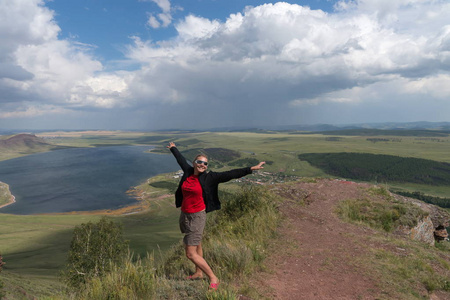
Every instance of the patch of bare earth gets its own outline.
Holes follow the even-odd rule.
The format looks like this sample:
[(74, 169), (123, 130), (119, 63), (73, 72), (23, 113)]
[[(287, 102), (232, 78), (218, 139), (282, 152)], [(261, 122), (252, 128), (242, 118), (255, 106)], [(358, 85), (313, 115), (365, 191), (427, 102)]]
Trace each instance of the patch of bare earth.
[(371, 245), (374, 241), (368, 238), (371, 234), (377, 234), (372, 229), (342, 222), (334, 212), (337, 203), (342, 200), (367, 197), (367, 191), (372, 185), (344, 181), (323, 179), (313, 183), (297, 182), (293, 184), (276, 187), (274, 191), (279, 195), (286, 199), (280, 209), (284, 219), (279, 231), (280, 235), (270, 248), (270, 254), (266, 261), (267, 271), (256, 274), (252, 284), (269, 299), (350, 299), (392, 299), (389, 293), (383, 290), (369, 270), (364, 266), (363, 259), (371, 247), (382, 247), (382, 245)]

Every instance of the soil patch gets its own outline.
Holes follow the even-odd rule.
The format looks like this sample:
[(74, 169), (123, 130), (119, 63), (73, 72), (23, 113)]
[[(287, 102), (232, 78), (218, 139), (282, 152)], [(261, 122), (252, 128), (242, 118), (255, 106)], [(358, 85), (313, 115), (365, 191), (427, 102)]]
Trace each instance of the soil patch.
[(267, 270), (256, 275), (251, 283), (269, 299), (317, 299), (321, 300), (338, 299), (391, 299), (392, 294), (383, 290), (374, 274), (364, 266), (364, 259), (370, 248), (382, 248), (387, 245), (375, 244), (374, 240), (368, 237), (381, 233), (366, 227), (345, 223), (339, 219), (334, 211), (337, 203), (342, 200), (368, 197), (368, 189), (374, 185), (338, 180), (323, 179), (313, 183), (298, 182), (288, 185), (281, 185), (274, 188), (274, 192), (286, 199), (280, 208), (284, 220), (279, 230), (280, 235), (270, 248), (270, 254), (266, 261)]

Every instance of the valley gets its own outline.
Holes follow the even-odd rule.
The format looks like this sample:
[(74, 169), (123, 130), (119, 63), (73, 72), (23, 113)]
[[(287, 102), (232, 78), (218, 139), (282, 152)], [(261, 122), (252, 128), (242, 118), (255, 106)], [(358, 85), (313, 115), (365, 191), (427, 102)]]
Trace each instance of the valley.
[[(341, 178), (298, 157), (307, 154), (352, 153), (382, 155), (433, 161), (442, 164), (450, 164), (450, 136), (442, 135), (437, 138), (427, 136), (405, 135), (385, 135), (378, 137), (360, 135), (307, 133), (299, 132), (187, 132), (177, 131), (155, 132), (92, 132), (45, 132), (36, 134), (36, 145), (23, 143), (18, 148), (3, 144), (4, 151), (0, 159), (4, 160), (39, 152), (54, 151), (58, 149), (128, 145), (150, 146), (151, 152), (161, 155), (170, 155), (165, 147), (169, 141), (175, 142), (180, 150), (188, 159), (192, 159), (196, 153), (203, 152), (210, 157), (210, 170), (220, 171), (246, 166), (257, 161), (267, 161), (265, 169), (244, 179), (231, 182), (221, 186), (222, 192), (232, 192), (238, 190), (241, 185), (251, 184), (273, 186), (301, 182), (313, 181), (317, 178)], [(71, 237), (71, 232), (76, 225), (92, 220), (98, 220), (103, 214), (123, 223), (125, 236), (130, 242), (130, 249), (138, 255), (145, 256), (147, 252), (166, 251), (180, 240), (177, 224), (178, 210), (173, 207), (173, 193), (179, 180), (175, 171), (149, 178), (136, 186), (130, 186), (129, 192), (139, 199), (138, 203), (118, 210), (101, 210), (88, 212), (78, 211), (63, 214), (21, 215), (0, 214), (0, 252), (7, 263), (2, 274), (8, 291), (14, 294), (21, 290), (37, 295), (49, 295), (55, 287), (61, 288), (58, 278), (58, 273), (64, 265)], [(435, 197), (446, 198), (450, 197), (450, 187), (446, 184), (427, 184), (423, 182), (413, 182), (383, 181), (369, 180), (368, 184), (378, 184), (384, 187), (409, 192), (418, 192)], [(353, 181), (365, 181), (352, 178)]]

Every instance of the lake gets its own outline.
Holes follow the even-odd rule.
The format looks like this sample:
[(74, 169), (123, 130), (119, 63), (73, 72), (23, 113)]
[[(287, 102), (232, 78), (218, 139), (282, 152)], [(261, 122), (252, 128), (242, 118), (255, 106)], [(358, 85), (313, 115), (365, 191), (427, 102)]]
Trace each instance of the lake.
[(136, 202), (136, 200), (125, 193), (128, 189), (141, 183), (148, 178), (163, 173), (172, 172), (180, 169), (173, 156), (168, 151), (168, 155), (149, 153), (144, 152), (151, 148), (147, 146), (112, 146), (110, 147), (88, 148), (74, 148), (41, 153), (4, 161), (0, 161), (0, 181), (9, 184), (11, 192), (16, 197), (16, 203), (10, 205), (0, 209), (0, 213), (23, 214), (52, 213), (60, 212), (83, 211), (119, 208)]

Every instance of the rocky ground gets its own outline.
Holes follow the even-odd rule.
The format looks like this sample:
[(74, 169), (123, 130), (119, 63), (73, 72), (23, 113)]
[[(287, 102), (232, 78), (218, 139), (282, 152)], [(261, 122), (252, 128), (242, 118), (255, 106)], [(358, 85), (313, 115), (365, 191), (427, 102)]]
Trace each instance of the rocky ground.
[[(256, 276), (251, 283), (269, 299), (294, 299), (299, 300), (324, 299), (406, 299), (397, 296), (380, 284), (376, 273), (372, 273), (364, 264), (364, 260), (370, 248), (381, 248), (390, 246), (380, 244), (375, 240), (368, 237), (382, 233), (366, 227), (343, 223), (334, 212), (335, 206), (339, 200), (362, 197), (367, 197), (367, 190), (372, 185), (334, 180), (322, 180), (312, 183), (298, 182), (275, 189), (276, 193), (287, 199), (281, 207), (281, 211), (285, 219), (280, 229), (280, 235), (272, 244), (266, 264), (267, 269)], [(430, 295), (424, 287), (419, 293), (426, 299), (450, 299), (450, 293), (436, 292)], [(401, 255), (404, 249), (390, 249), (396, 251)]]

